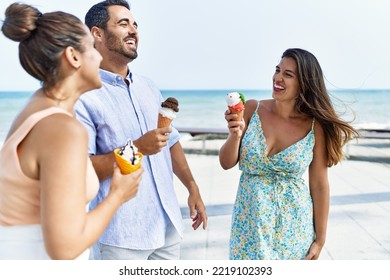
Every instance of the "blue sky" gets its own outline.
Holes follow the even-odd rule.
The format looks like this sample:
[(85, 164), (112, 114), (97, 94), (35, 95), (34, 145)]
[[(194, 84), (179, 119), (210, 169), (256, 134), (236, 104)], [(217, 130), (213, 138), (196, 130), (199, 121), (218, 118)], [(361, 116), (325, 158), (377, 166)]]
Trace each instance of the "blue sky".
[[(272, 84), (272, 75), (283, 51), (291, 47), (299, 47), (311, 51), (318, 59), (322, 67), (330, 89), (389, 89), (390, 41), (390, 2), (385, 0), (261, 0), (133, 0), (130, 2), (133, 13), (139, 25), (140, 38), (138, 58), (129, 65), (132, 71), (149, 77), (162, 89), (270, 89)], [(17, 43), (9, 40), (0, 33), (0, 49), (2, 56), (0, 90), (34, 90), (40, 85), (22, 69), (18, 60)], [(34, 5), (43, 12), (61, 10), (75, 14), (83, 20), (86, 10), (98, 1), (80, 0), (55, 1), (51, 0), (32, 0), (24, 2)], [(15, 1), (0, 0), (0, 19), (4, 19), (4, 12), (7, 6)]]

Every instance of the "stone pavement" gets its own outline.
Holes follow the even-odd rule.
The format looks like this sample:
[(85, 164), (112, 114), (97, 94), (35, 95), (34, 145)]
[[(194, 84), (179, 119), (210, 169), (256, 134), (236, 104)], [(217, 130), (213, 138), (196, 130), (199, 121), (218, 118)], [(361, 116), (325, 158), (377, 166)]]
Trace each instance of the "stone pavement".
[[(348, 145), (349, 159), (329, 169), (329, 177), (331, 196), (331, 201), (326, 244), (319, 259), (326, 260), (390, 260), (390, 140), (366, 140), (360, 139), (358, 143), (354, 140)], [(237, 166), (227, 172), (220, 167), (217, 152), (224, 140), (207, 140), (205, 144), (209, 155), (195, 154), (198, 149), (204, 149), (202, 141), (193, 141), (197, 138), (183, 135), (181, 143), (183, 147), (187, 152), (187, 159), (193, 174), (199, 186), (209, 217), (207, 230), (200, 229), (193, 231), (189, 217), (187, 205), (188, 192), (176, 177), (175, 185), (184, 220), (185, 229), (181, 252), (181, 260), (228, 260), (228, 247), (231, 215), (240, 173)]]

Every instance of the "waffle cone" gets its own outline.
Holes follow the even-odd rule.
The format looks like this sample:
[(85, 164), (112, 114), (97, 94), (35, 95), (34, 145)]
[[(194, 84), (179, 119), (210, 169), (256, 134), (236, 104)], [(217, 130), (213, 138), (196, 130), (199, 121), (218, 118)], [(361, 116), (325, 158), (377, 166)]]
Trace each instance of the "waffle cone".
[(129, 174), (135, 171), (140, 168), (142, 160), (143, 155), (140, 153), (138, 153), (136, 154), (140, 156), (140, 161), (135, 165), (132, 164), (120, 155), (119, 154), (120, 148), (118, 148), (114, 150), (114, 151), (116, 162), (120, 169), (122, 174), (127, 175), (125, 174)]
[(236, 114), (239, 116), (235, 119), (233, 120), (237, 121), (241, 121), (243, 118), (243, 116), (244, 110), (240, 111), (239, 111), (232, 109), (229, 108), (231, 112), (231, 114)]
[(172, 121), (171, 119), (163, 116), (164, 115), (159, 114), (158, 119), (158, 126), (157, 126), (158, 128), (169, 127)]

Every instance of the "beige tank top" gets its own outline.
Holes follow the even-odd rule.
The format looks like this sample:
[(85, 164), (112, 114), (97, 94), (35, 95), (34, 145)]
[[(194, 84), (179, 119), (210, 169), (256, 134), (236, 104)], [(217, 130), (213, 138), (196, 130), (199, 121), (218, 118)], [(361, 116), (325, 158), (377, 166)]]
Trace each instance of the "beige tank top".
[[(0, 151), (0, 225), (6, 226), (15, 225), (40, 224), (40, 181), (32, 179), (26, 176), (21, 169), (17, 152), (17, 147), (36, 124), (44, 118), (53, 114), (60, 113), (71, 115), (67, 112), (57, 107), (53, 107), (37, 112), (28, 117), (7, 140)], [(87, 183), (86, 187), (87, 203), (96, 196), (99, 186), (98, 178), (93, 168), (92, 163), (88, 157), (87, 166)]]

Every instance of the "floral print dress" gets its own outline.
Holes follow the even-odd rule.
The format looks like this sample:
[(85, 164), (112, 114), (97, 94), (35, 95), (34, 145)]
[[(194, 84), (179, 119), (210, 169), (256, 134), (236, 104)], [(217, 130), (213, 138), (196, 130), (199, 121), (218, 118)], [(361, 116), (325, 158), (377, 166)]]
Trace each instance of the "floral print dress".
[(256, 109), (250, 121), (241, 145), (239, 166), (242, 172), (233, 212), (230, 242), (230, 259), (274, 260), (287, 259), (304, 259), (315, 236), (313, 221), (313, 207), (309, 189), (302, 177), (312, 160), (314, 143), (314, 118), (311, 131), (303, 138), (277, 154), (267, 156), (267, 148), (261, 125), (260, 119)]

